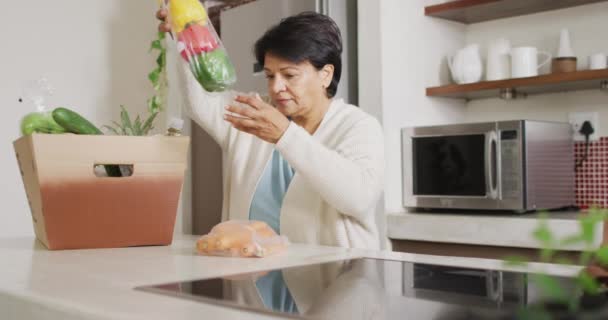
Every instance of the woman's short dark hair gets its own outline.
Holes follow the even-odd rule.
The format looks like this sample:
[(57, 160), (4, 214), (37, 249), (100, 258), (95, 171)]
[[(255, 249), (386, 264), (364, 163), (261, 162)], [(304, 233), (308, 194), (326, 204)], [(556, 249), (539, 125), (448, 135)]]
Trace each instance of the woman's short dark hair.
[(336, 94), (341, 75), (342, 61), (341, 63), (342, 40), (339, 28), (330, 17), (316, 12), (304, 12), (284, 19), (279, 23), (271, 28), (255, 43), (254, 52), (258, 64), (264, 67), (264, 60), (267, 52), (291, 62), (297, 63), (308, 61), (318, 70), (329, 64), (334, 66), (333, 80), (326, 90), (328, 98), (332, 98)]

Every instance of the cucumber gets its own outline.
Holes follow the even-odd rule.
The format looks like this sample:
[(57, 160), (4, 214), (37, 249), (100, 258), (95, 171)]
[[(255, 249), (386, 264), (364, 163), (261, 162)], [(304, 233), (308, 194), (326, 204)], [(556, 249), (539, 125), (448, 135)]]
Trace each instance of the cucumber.
[(52, 114), (53, 118), (58, 124), (64, 128), (69, 132), (77, 134), (92, 135), (99, 135), (103, 134), (99, 129), (86, 119), (77, 113), (69, 109), (60, 107), (53, 110)]
[[(69, 132), (82, 135), (103, 135), (102, 131), (86, 119), (79, 114), (66, 108), (59, 107), (53, 110), (52, 115), (53, 119), (62, 127)], [(109, 177), (121, 177), (122, 175), (119, 166), (115, 165), (104, 165), (105, 171)]]
[(122, 174), (119, 166), (117, 165), (104, 165), (104, 168), (106, 172), (109, 177), (122, 177)]

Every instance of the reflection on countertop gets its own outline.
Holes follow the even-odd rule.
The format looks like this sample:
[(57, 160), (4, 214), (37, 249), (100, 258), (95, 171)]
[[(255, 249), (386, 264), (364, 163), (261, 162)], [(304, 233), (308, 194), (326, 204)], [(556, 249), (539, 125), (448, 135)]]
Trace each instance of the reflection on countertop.
[[(503, 319), (511, 317), (516, 311), (541, 300), (537, 288), (525, 272), (516, 272), (447, 266), (389, 260), (360, 258), (298, 267), (285, 268), (217, 278), (196, 280), (140, 287), (140, 290), (207, 303), (222, 305), (265, 314), (272, 314), (296, 318), (348, 320), (365, 319)], [(280, 279), (271, 287), (261, 287), (259, 283), (274, 279)], [(574, 280), (568, 277), (556, 277), (564, 285), (571, 285)]]

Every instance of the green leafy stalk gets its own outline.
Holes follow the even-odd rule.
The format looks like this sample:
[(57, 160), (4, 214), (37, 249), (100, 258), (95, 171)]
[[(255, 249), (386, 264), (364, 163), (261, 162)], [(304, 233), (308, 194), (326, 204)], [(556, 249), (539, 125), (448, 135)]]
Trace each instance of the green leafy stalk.
[(102, 127), (116, 135), (120, 135), (120, 134), (117, 129), (113, 127), (108, 125), (105, 125)]
[(142, 131), (142, 123), (139, 115), (138, 114), (133, 124), (134, 129), (137, 134), (138, 132), (138, 135), (141, 135)]
[(153, 113), (148, 117), (144, 123), (142, 128), (142, 132), (146, 133), (152, 130), (153, 128), (153, 122), (156, 117), (159, 114), (157, 113)]
[[(608, 210), (602, 210), (593, 207), (588, 214), (579, 217), (579, 230), (577, 234), (567, 236), (559, 240), (550, 229), (547, 220), (547, 214), (541, 214), (538, 226), (533, 232), (532, 236), (541, 244), (540, 257), (542, 262), (548, 263), (573, 264), (571, 260), (554, 256), (556, 252), (563, 246), (579, 245), (584, 248), (579, 257), (578, 264), (584, 267), (597, 263), (602, 267), (608, 267), (608, 244), (595, 249), (598, 227), (608, 220)], [(568, 293), (561, 287), (557, 278), (544, 274), (537, 274), (531, 275), (531, 279), (540, 289), (543, 295), (551, 301), (563, 304), (570, 312), (577, 313), (580, 307), (580, 296), (584, 293), (592, 295), (599, 295), (601, 286), (596, 278), (584, 268), (577, 276), (575, 280), (576, 287)], [(548, 315), (541, 305), (521, 310), (519, 314), (521, 319), (541, 319)], [(529, 265), (523, 257), (512, 256), (504, 259), (505, 265), (521, 267)]]
[(550, 262), (555, 252), (556, 242), (555, 238), (551, 230), (549, 229), (547, 220), (548, 220), (546, 213), (541, 213), (540, 217), (539, 226), (534, 230), (533, 235), (536, 240), (539, 241), (542, 247), (541, 252), (541, 262)]
[(163, 110), (168, 88), (168, 80), (166, 70), (166, 64), (167, 50), (165, 44), (164, 46), (165, 33), (161, 32), (158, 32), (156, 40), (152, 42), (151, 50), (158, 51), (158, 55), (156, 59), (156, 68), (147, 76), (153, 86), (156, 93), (153, 97), (148, 100), (148, 110), (150, 114), (154, 114)]
[(504, 259), (505, 263), (507, 266), (516, 267), (523, 267), (527, 266), (526, 258), (522, 256), (509, 256)]
[(608, 265), (608, 248), (606, 245), (602, 245), (595, 253), (595, 258), (603, 265)]
[(569, 301), (569, 297), (564, 289), (560, 286), (559, 282), (555, 278), (545, 274), (531, 274), (531, 279), (541, 290), (544, 295), (552, 300), (557, 301), (555, 302), (565, 303)]
[(133, 128), (128, 112), (125, 107), (121, 104), (121, 111), (120, 118), (121, 116), (122, 125), (126, 132), (130, 135), (134, 135), (135, 131)]
[(551, 315), (548, 311), (543, 309), (539, 307), (531, 307), (529, 308), (520, 308), (517, 313), (516, 319), (525, 320), (551, 320), (553, 319)]
[(150, 44), (149, 52), (158, 52), (156, 59), (156, 66), (148, 75), (148, 79), (152, 84), (155, 94), (147, 102), (148, 115), (144, 121), (140, 115), (136, 115), (133, 121), (131, 121), (132, 117), (124, 106), (121, 105), (120, 122), (113, 121), (112, 125), (103, 126), (107, 131), (117, 135), (125, 135), (144, 136), (149, 134), (154, 128), (154, 121), (159, 113), (163, 111), (168, 91), (168, 80), (166, 70), (166, 62), (167, 50), (165, 44), (165, 33), (159, 31), (156, 38)]

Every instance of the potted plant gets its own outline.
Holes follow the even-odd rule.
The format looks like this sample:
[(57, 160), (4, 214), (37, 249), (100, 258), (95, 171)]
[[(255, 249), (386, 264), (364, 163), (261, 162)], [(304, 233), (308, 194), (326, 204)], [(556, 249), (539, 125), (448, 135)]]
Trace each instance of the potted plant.
[[(562, 287), (558, 279), (547, 274), (540, 273), (530, 274), (531, 281), (538, 286), (541, 292), (542, 302), (530, 305), (517, 311), (515, 319), (608, 319), (608, 291), (601, 280), (608, 275), (608, 244), (602, 244), (598, 249), (594, 243), (597, 227), (608, 219), (608, 210), (592, 208), (588, 213), (580, 216), (579, 220), (580, 228), (578, 233), (559, 239), (549, 228), (546, 214), (541, 215), (538, 227), (533, 231), (533, 237), (541, 243), (540, 261), (544, 263), (555, 263), (569, 265), (578, 265), (583, 267), (574, 279), (574, 288), (569, 291)], [(580, 254), (577, 261), (561, 257), (557, 254), (559, 249), (574, 244), (582, 244), (584, 249)], [(525, 258), (514, 256), (506, 259), (507, 265), (524, 267), (528, 265)]]

